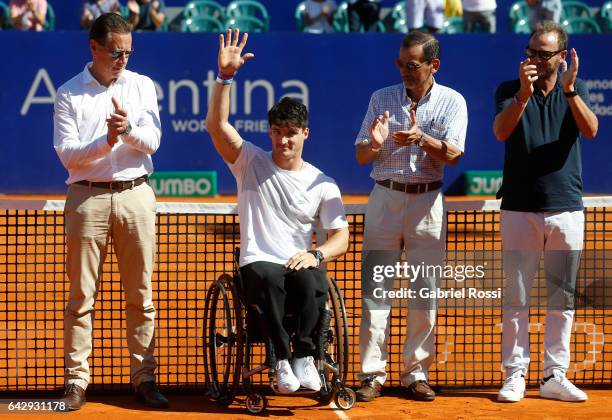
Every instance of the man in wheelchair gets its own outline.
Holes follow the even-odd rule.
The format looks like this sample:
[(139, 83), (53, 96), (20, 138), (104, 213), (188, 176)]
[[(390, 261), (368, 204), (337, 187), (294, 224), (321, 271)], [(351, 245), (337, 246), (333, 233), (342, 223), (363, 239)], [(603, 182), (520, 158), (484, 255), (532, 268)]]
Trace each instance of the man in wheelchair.
[[(247, 42), (246, 32), (239, 40), (239, 30), (228, 29), (225, 35), (220, 34), (218, 60), (219, 72), (207, 113), (206, 126), (217, 151), (228, 165), (237, 181), (241, 244), (239, 265), (246, 299), (249, 306), (255, 306), (262, 312), (276, 357), (276, 376), (278, 391), (284, 393), (295, 392), (300, 386), (317, 392), (322, 386), (314, 361), (316, 330), (320, 314), (328, 295), (326, 274), (317, 267), (323, 262), (332, 260), (344, 254), (348, 247), (348, 226), (338, 187), (333, 180), (302, 159), (303, 145), (309, 134), (307, 108), (301, 103), (291, 98), (283, 98), (268, 111), (269, 131), (272, 142), (272, 152), (267, 152), (252, 143), (244, 140), (228, 120), (230, 105), (230, 88), (237, 71), (246, 61), (254, 57), (251, 53), (241, 54)], [(290, 307), (296, 319), (291, 351), (290, 338), (283, 324), (286, 307)], [(327, 240), (320, 246), (312, 249), (312, 235), (318, 223), (327, 231)]]

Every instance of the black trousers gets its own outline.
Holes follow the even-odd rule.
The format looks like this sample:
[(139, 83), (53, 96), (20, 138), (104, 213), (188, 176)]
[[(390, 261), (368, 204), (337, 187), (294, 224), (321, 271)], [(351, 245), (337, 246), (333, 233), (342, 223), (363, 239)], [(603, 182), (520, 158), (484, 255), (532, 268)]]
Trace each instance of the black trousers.
[(273, 344), (277, 360), (291, 358), (290, 337), (283, 323), (286, 312), (295, 315), (295, 334), (292, 341), (294, 356), (300, 358), (315, 354), (315, 347), (317, 332), (317, 325), (320, 317), (321, 309), (325, 307), (328, 291), (328, 286), (326, 274), (317, 268), (303, 269), (297, 271), (288, 269), (279, 264), (261, 261), (252, 263), (240, 268), (246, 298), (249, 305), (257, 305), (262, 312)]
[(360, 0), (355, 3), (348, 6), (349, 22), (349, 30), (352, 32), (360, 32), (360, 24), (364, 25), (364, 32), (375, 31), (375, 24), (379, 19), (379, 14), (381, 6), (380, 2), (365, 0)]

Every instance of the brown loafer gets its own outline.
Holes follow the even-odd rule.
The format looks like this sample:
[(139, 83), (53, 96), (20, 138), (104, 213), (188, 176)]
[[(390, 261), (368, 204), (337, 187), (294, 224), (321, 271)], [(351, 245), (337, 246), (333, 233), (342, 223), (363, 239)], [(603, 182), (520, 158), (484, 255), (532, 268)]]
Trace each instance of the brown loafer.
[(361, 386), (356, 392), (357, 401), (364, 402), (368, 402), (373, 400), (381, 395), (382, 385), (377, 381), (373, 379), (368, 379), (363, 382)]
[(67, 384), (62, 400), (65, 404), (67, 409), (71, 411), (78, 410), (84, 405), (86, 401), (85, 395), (85, 391), (86, 390), (75, 384)]
[(407, 389), (408, 396), (413, 399), (419, 401), (433, 401), (435, 398), (435, 394), (427, 382), (423, 380), (417, 380), (408, 386)]
[(167, 408), (169, 404), (168, 400), (161, 394), (154, 382), (150, 381), (142, 382), (136, 389), (136, 396), (139, 401), (145, 405), (152, 408)]

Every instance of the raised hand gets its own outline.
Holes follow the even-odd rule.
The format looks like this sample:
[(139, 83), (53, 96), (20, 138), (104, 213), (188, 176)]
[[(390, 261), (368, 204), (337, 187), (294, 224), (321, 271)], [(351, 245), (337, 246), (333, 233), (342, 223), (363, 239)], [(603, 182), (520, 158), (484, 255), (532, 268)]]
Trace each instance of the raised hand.
[(521, 101), (526, 102), (533, 93), (534, 91), (533, 83), (538, 80), (537, 71), (536, 65), (530, 63), (530, 58), (528, 58), (521, 62), (519, 68), (520, 89), (518, 94)]
[(385, 111), (383, 115), (378, 115), (372, 123), (370, 129), (370, 137), (372, 144), (372, 148), (377, 150), (381, 148), (384, 142), (387, 138), (389, 134), (388, 119), (389, 121), (389, 111)]
[(564, 91), (568, 92), (574, 90), (574, 86), (578, 71), (579, 65), (579, 59), (576, 51), (573, 47), (570, 51), (571, 59), (571, 63), (568, 70), (567, 60), (561, 60), (561, 71), (562, 69), (561, 78), (561, 83)]
[(218, 62), (219, 72), (228, 77), (232, 77), (236, 72), (245, 62), (254, 57), (254, 54), (248, 53), (241, 55), (248, 38), (248, 34), (244, 33), (239, 44), (239, 29), (235, 28), (232, 34), (232, 29), (227, 29), (226, 37), (221, 33), (219, 37), (219, 45)]
[(395, 143), (399, 146), (405, 146), (417, 143), (420, 139), (422, 135), (422, 132), (418, 126), (416, 119), (416, 112), (413, 108), (410, 112), (411, 122), (411, 126), (409, 130), (401, 131), (397, 131), (392, 134), (392, 138)]

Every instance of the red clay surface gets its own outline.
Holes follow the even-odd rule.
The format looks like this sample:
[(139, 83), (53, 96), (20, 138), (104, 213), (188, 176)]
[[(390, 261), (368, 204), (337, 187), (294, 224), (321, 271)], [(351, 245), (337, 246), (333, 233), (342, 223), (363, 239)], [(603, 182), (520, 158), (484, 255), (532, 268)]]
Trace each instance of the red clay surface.
[[(386, 420), (411, 419), (595, 419), (610, 418), (610, 407), (612, 403), (612, 390), (587, 390), (590, 399), (584, 403), (571, 403), (539, 399), (537, 389), (530, 389), (526, 398), (518, 403), (499, 403), (495, 401), (496, 390), (444, 393), (438, 396), (433, 403), (416, 402), (402, 398), (398, 390), (394, 390), (390, 396), (386, 395), (370, 403), (358, 403), (350, 411), (337, 411), (328, 406), (320, 406), (315, 400), (295, 397), (275, 396), (270, 397), (266, 418), (315, 419), (328, 420), (347, 419), (382, 419)], [(257, 417), (248, 414), (243, 404), (234, 403), (230, 407), (222, 408), (196, 395), (169, 394), (171, 408), (163, 411), (147, 410), (142, 409), (131, 395), (91, 395), (81, 410), (63, 415), (70, 419), (155, 419), (159, 418), (238, 419), (253, 419)], [(44, 416), (43, 414), (33, 415), (24, 414), (17, 416), (10, 414), (14, 418), (23, 419)]]

